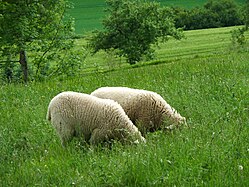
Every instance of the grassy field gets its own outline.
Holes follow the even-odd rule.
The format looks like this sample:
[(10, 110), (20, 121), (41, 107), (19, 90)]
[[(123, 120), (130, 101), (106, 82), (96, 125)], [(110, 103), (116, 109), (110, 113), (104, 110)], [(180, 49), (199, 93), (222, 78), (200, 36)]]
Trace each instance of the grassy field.
[[(0, 98), (0, 109), (1, 113), (0, 124), (0, 186), (156, 186), (248, 186), (249, 182), (249, 96), (249, 55), (248, 50), (231, 49), (229, 35), (231, 28), (221, 28), (186, 32), (187, 39), (179, 41), (170, 41), (157, 50), (158, 57), (156, 61), (142, 63), (132, 68), (126, 66), (118, 68), (114, 71), (103, 73), (97, 71), (93, 74), (87, 74), (83, 72), (81, 76), (70, 79), (50, 80), (39, 83), (1, 85)], [(147, 145), (125, 146), (115, 143), (112, 149), (97, 147), (91, 150), (88, 146), (80, 144), (78, 139), (74, 139), (66, 149), (61, 148), (59, 139), (51, 125), (45, 119), (48, 102), (57, 94), (62, 91), (70, 90), (89, 93), (101, 86), (125, 86), (151, 90), (160, 94), (187, 119), (189, 125), (169, 133), (159, 131), (146, 135)], [(101, 53), (85, 60), (89, 63), (94, 62), (101, 67), (105, 53)], [(78, 40), (78, 46), (84, 41)]]
[[(159, 46), (154, 46), (155, 52), (155, 59), (152, 61), (148, 61), (145, 59), (141, 62), (137, 63), (134, 67), (152, 64), (178, 62), (176, 61), (186, 59), (188, 60), (198, 58), (202, 58), (219, 54), (227, 53), (228, 50), (232, 50), (237, 48), (236, 46), (232, 46), (231, 37), (231, 33), (236, 27), (227, 27), (225, 28), (213, 29), (209, 29), (189, 31), (184, 31), (184, 39), (180, 40), (171, 39), (165, 43), (160, 43)], [(104, 52), (99, 52), (93, 56), (89, 54), (87, 56), (83, 63), (83, 68), (82, 73), (85, 74), (96, 72), (112, 71), (113, 69), (126, 68), (130, 68), (130, 65), (125, 63), (125, 59), (121, 58), (117, 58), (112, 54), (108, 54)], [(76, 48), (79, 49), (86, 44), (86, 40), (83, 38), (76, 40)], [(247, 35), (248, 38), (248, 32)]]
[[(106, 6), (105, 1), (105, 0), (71, 0), (69, 1), (73, 3), (74, 7), (74, 8), (70, 10), (69, 14), (74, 18), (75, 18), (75, 27), (77, 34), (80, 34), (88, 32), (97, 29), (102, 29), (102, 19), (104, 18), (105, 14), (104, 10)], [(207, 1), (208, 0), (197, 0), (199, 1), (193, 0), (155, 0), (158, 2), (162, 5), (165, 6), (176, 6), (188, 8), (191, 8), (199, 6), (200, 7), (204, 5)], [(236, 0), (236, 2), (241, 4), (245, 2), (245, 0)]]

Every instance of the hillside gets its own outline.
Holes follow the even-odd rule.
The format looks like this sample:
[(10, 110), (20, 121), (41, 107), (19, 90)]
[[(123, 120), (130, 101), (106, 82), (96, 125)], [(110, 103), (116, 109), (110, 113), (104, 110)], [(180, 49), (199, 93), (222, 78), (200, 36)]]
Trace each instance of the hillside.
[[(155, 59), (151, 61), (148, 61), (145, 59), (133, 66), (128, 65), (130, 64), (125, 63), (125, 59), (121, 58), (117, 58), (112, 54), (107, 54), (102, 51), (97, 53), (93, 56), (88, 54), (84, 62), (84, 68), (82, 71), (83, 74), (86, 74), (94, 72), (100, 72), (111, 71), (115, 69), (121, 69), (125, 68), (136, 67), (153, 64), (170, 63), (185, 59), (190, 60), (197, 58), (204, 58), (212, 56), (226, 54), (230, 50), (232, 50), (235, 46), (232, 45), (231, 38), (231, 33), (236, 27), (224, 27), (226, 28), (212, 29), (208, 29), (188, 31), (184, 31), (184, 39), (180, 40), (171, 39), (165, 43), (160, 43), (159, 46), (154, 46), (155, 52)], [(84, 38), (82, 38), (77, 40), (76, 45), (76, 49), (81, 48), (86, 42)], [(249, 33), (246, 34), (247, 38)]]
[[(81, 34), (96, 29), (102, 29), (101, 21), (105, 15), (104, 11), (105, 7), (105, 1), (103, 0), (71, 0), (69, 1), (73, 3), (74, 7), (75, 8), (71, 9), (69, 13), (75, 20), (76, 26), (75, 24), (76, 32), (77, 34)], [(170, 1), (162, 0), (157, 0), (161, 5), (166, 6), (177, 6), (181, 7), (190, 8), (197, 7), (197, 6), (201, 7), (208, 0), (201, 0), (197, 1), (193, 0), (189, 1), (190, 0), (168, 0)], [(236, 0), (236, 2), (240, 3), (244, 3), (246, 1), (244, 0)]]

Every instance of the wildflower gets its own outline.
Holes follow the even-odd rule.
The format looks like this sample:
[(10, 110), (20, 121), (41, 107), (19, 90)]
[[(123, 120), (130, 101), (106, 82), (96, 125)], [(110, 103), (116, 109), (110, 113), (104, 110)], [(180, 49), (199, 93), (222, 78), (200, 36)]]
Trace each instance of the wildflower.
[(241, 165), (239, 165), (238, 168), (241, 172), (243, 170), (243, 166)]

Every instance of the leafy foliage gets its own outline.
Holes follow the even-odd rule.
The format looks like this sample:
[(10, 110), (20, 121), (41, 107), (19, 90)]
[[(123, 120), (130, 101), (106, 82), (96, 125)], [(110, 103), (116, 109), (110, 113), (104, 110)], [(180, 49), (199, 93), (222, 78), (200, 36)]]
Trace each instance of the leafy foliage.
[(151, 3), (138, 0), (133, 1), (127, 0), (106, 0), (108, 6), (107, 11), (109, 14), (103, 22), (104, 27), (104, 31), (95, 31), (94, 36), (90, 40), (90, 46), (93, 48), (94, 52), (98, 52), (99, 50), (103, 50), (107, 51), (110, 50), (115, 49), (117, 55), (126, 57), (129, 63), (133, 64), (141, 60), (144, 55), (150, 58), (152, 58), (154, 52), (151, 47), (151, 45), (156, 44), (161, 37), (163, 41), (167, 41), (168, 37), (171, 36), (177, 39), (181, 39), (181, 32), (174, 27), (174, 23), (172, 17), (172, 12), (167, 8), (160, 8), (160, 5), (157, 3)]
[[(0, 33), (1, 38), (0, 42), (1, 46), (0, 53), (3, 64), (9, 67), (13, 74), (14, 74), (11, 63), (18, 62), (17, 56), (21, 51), (25, 51), (28, 55), (31, 51), (33, 55), (28, 58), (30, 68), (29, 72), (31, 76), (33, 71), (33, 78), (37, 78), (51, 74), (48, 70), (51, 67), (62, 66), (59, 64), (68, 62), (66, 56), (71, 56), (70, 51), (75, 42), (71, 39), (74, 34), (73, 20), (65, 14), (66, 10), (70, 7), (67, 1), (63, 0), (56, 1), (52, 0), (40, 0), (32, 1), (20, 0), (18, 1), (5, 1), (1, 2), (1, 7), (0, 26), (1, 24)], [(19, 61), (21, 64), (21, 59)]]
[(231, 38), (233, 45), (235, 48), (240, 47), (244, 48), (247, 42), (246, 35), (245, 37), (245, 32), (249, 31), (248, 30), (249, 24), (249, 0), (247, 0), (245, 5), (243, 9), (243, 19), (245, 26), (241, 28), (235, 29), (231, 32)]
[(249, 25), (249, 0), (246, 0), (246, 2), (244, 12), (244, 22), (247, 29), (248, 29)]
[(240, 15), (239, 14), (239, 10), (237, 7), (236, 3), (232, 0), (209, 0), (204, 6), (204, 8), (215, 14), (215, 20), (219, 26), (223, 27), (226, 26), (236, 25), (239, 23), (241, 23)]
[(204, 7), (198, 7), (190, 10), (182, 8), (173, 8), (175, 16), (176, 26), (176, 27), (180, 27), (186, 29), (184, 30), (202, 29), (209, 28), (224, 27), (228, 26), (241, 25), (242, 23), (242, 17), (241, 13), (240, 8), (236, 3), (235, 1), (231, 0), (209, 0), (205, 5), (204, 3)]
[(231, 38), (233, 46), (236, 47), (241, 46), (243, 47), (246, 43), (245, 31), (246, 31), (245, 27), (241, 28), (235, 29), (232, 31), (231, 32), (232, 38)]

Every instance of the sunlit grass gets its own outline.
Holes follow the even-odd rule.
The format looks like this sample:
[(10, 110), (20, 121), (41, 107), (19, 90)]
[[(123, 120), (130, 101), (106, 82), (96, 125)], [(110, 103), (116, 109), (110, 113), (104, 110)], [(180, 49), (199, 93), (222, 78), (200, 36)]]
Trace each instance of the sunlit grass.
[[(151, 62), (145, 59), (141, 62), (138, 63), (134, 66), (139, 66), (147, 64), (169, 63), (184, 59), (205, 58), (211, 56), (217, 56), (225, 54), (229, 51), (233, 52), (238, 50), (240, 48), (232, 46), (231, 35), (231, 31), (239, 27), (225, 27), (227, 28), (211, 29), (198, 30), (188, 31), (184, 31), (184, 38), (180, 40), (170, 39), (164, 43), (159, 43), (159, 46), (152, 46), (155, 50), (155, 57)], [(89, 52), (83, 63), (84, 67), (82, 73), (107, 71), (110, 70), (122, 68), (127, 68), (132, 67), (128, 64), (127, 64), (124, 58), (115, 57), (114, 53), (108, 54), (102, 51), (92, 55)], [(76, 46), (75, 50), (81, 49), (82, 47), (86, 46), (87, 42), (85, 38), (81, 38), (76, 40)], [(249, 32), (246, 32), (246, 38), (249, 38)], [(247, 49), (244, 51), (249, 50), (247, 43)]]
[[(248, 166), (249, 146), (248, 136), (249, 130), (247, 124), (249, 120), (248, 97), (249, 70), (248, 53), (233, 53), (229, 54), (209, 57), (197, 57), (193, 59), (183, 59), (174, 63), (146, 66), (136, 68), (119, 70), (107, 73), (99, 73), (66, 80), (49, 81), (41, 83), (31, 83), (27, 86), (14, 84), (2, 86), (0, 95), (1, 101), (0, 138), (1, 146), (0, 159), (1, 163), (0, 168), (0, 186), (67, 186), (71, 185), (88, 186), (198, 186), (206, 185), (211, 186), (246, 186), (248, 182), (249, 170)], [(117, 143), (111, 149), (103, 148), (90, 149), (85, 145), (80, 145), (79, 140), (75, 139), (71, 143), (68, 148), (64, 149), (60, 146), (60, 141), (51, 125), (45, 119), (47, 106), (51, 98), (61, 91), (70, 90), (88, 93), (101, 86), (126, 86), (156, 91), (160, 94), (188, 120), (188, 127), (184, 127), (171, 133), (158, 132), (147, 134), (147, 145), (129, 146), (123, 146)]]

